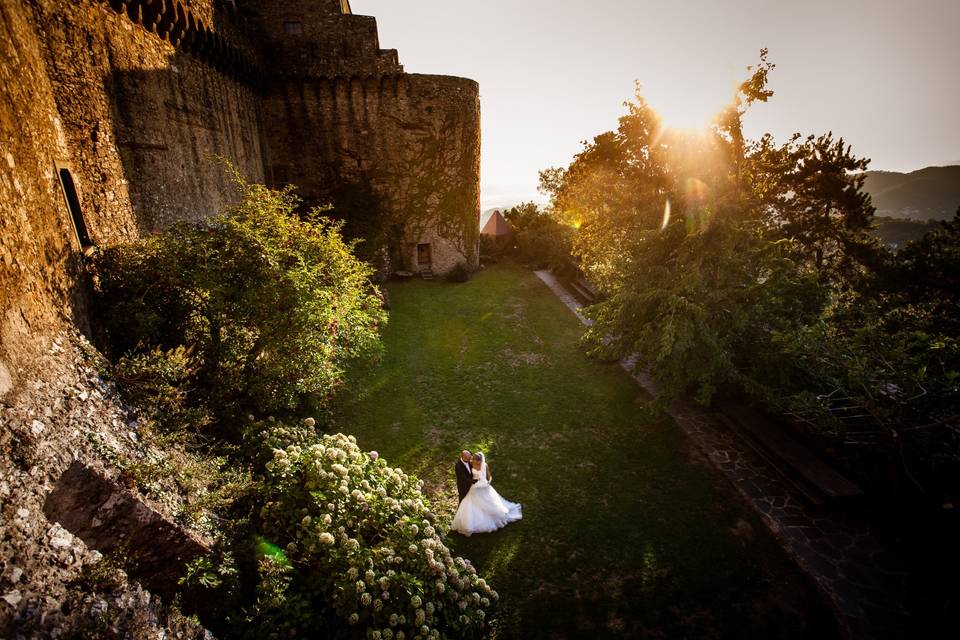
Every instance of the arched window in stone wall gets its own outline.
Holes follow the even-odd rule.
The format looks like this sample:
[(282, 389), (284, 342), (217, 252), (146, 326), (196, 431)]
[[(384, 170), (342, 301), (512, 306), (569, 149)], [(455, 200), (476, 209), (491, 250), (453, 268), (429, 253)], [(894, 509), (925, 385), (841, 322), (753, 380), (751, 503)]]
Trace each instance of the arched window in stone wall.
[(56, 169), (58, 178), (71, 219), (76, 238), (82, 251), (92, 248), (94, 244), (90, 236), (82, 210), (75, 180), (69, 166), (57, 162)]

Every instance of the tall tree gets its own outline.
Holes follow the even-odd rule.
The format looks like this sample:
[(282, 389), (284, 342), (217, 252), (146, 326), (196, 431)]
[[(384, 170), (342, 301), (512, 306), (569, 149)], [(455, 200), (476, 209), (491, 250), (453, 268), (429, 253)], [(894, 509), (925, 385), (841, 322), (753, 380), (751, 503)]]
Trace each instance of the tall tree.
[(638, 364), (650, 370), (671, 396), (692, 389), (706, 403), (721, 384), (732, 383), (755, 389), (778, 372), (776, 336), (816, 317), (826, 300), (813, 275), (805, 273), (791, 257), (800, 249), (797, 241), (772, 242), (767, 216), (772, 194), (783, 188), (778, 176), (768, 174), (773, 147), (766, 165), (751, 156), (756, 147), (743, 139), (741, 119), (749, 105), (772, 96), (765, 83), (772, 65), (762, 52), (760, 62), (709, 130), (697, 133), (666, 130), (655, 112), (638, 93), (616, 130), (596, 136), (565, 170), (552, 170), (541, 174), (542, 188), (551, 194), (554, 214), (580, 225), (574, 248), (585, 272), (607, 296), (589, 311), (596, 322), (586, 337), (596, 351), (615, 356), (638, 355)]
[(832, 133), (802, 138), (797, 133), (782, 147), (773, 147), (768, 136), (751, 150), (747, 160), (756, 167), (756, 174), (766, 173), (770, 178), (770, 188), (764, 195), (768, 210), (768, 223), (777, 235), (794, 240), (799, 259), (816, 271), (822, 279), (848, 286), (862, 268), (878, 267), (884, 256), (884, 249), (871, 234), (874, 212), (869, 195), (863, 189), (868, 159), (856, 157), (843, 139), (834, 139)]

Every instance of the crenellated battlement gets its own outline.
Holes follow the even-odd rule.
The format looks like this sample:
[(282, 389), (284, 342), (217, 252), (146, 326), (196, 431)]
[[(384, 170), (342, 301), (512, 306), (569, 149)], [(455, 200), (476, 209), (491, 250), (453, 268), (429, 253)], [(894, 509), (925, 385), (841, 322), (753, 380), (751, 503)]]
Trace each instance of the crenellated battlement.
[(230, 33), (231, 29), (217, 29), (212, 25), (239, 21), (241, 17), (234, 2), (230, 0), (219, 0), (192, 8), (179, 0), (100, 0), (117, 14), (124, 15), (149, 32), (170, 43), (176, 50), (186, 52), (204, 63), (241, 80), (252, 81), (259, 77), (263, 71), (248, 47), (239, 47), (223, 33)]
[(243, 14), (255, 25), (256, 31), (271, 55), (271, 73), (289, 76), (304, 77), (403, 73), (396, 51), (380, 49), (376, 18), (353, 14), (348, 10), (342, 11), (338, 0), (319, 2), (312, 0), (289, 0), (283, 3), (265, 2), (246, 2), (241, 5)]

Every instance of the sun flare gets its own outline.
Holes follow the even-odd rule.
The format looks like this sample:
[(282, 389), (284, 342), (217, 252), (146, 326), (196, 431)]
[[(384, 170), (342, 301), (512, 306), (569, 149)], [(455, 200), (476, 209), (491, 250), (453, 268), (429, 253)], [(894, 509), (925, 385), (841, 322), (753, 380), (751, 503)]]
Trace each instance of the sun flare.
[(667, 86), (657, 86), (643, 87), (643, 92), (647, 101), (660, 117), (665, 128), (679, 130), (701, 130), (709, 127), (713, 120), (732, 100), (736, 85), (715, 79), (700, 78), (689, 82), (680, 82)]

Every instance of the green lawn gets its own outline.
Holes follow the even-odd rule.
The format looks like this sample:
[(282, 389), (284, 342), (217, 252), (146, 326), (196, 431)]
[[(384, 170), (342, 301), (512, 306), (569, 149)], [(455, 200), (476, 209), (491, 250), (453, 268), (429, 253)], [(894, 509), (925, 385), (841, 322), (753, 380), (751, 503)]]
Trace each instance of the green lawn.
[(456, 506), (454, 464), (460, 449), (482, 450), (488, 457), (495, 487), (505, 498), (522, 503), (525, 519), (491, 535), (451, 536), (457, 553), (471, 559), (501, 594), (499, 638), (764, 638), (833, 637), (831, 618), (814, 593), (727, 484), (695, 454), (679, 428), (649, 405), (633, 382), (617, 366), (589, 361), (578, 346), (581, 327), (574, 317), (532, 273), (513, 266), (495, 266), (464, 284), (416, 281), (389, 285), (392, 305), (382, 364), (355, 376), (359, 396), (340, 408), (337, 429), (356, 435), (361, 447), (378, 450), (389, 462), (423, 478), (437, 509), (448, 524)]

